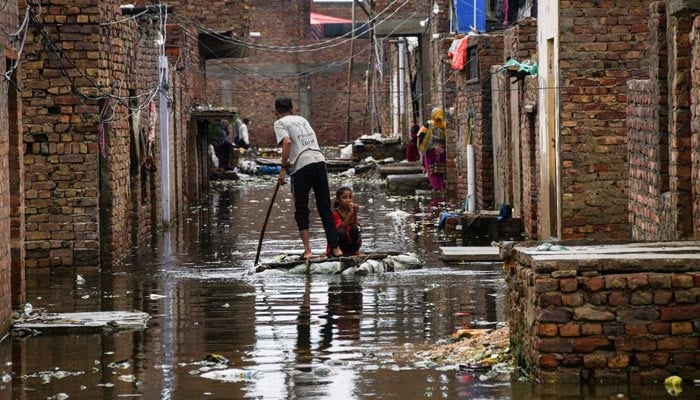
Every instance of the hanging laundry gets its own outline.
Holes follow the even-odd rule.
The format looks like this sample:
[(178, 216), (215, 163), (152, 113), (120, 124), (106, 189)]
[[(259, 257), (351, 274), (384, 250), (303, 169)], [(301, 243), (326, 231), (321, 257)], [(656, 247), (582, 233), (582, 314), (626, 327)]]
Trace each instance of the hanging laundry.
[(466, 58), (468, 42), (468, 36), (463, 37), (465, 38), (460, 39), (452, 58), (451, 67), (456, 70), (463, 70), (466, 63)]
[(455, 52), (456, 52), (459, 42), (460, 44), (461, 39), (454, 39), (451, 44), (449, 49), (448, 50), (447, 56), (451, 58), (453, 57)]

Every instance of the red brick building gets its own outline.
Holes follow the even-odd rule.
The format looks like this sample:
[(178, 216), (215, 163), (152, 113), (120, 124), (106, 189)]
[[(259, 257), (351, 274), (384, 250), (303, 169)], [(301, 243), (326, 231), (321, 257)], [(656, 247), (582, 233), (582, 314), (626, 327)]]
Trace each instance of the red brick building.
[[(222, 40), (230, 49), (228, 58), (223, 54), (218, 58), (208, 59), (206, 65), (207, 89), (204, 98), (205, 103), (217, 107), (236, 107), (242, 116), (250, 119), (249, 127), (252, 145), (275, 145), (272, 126), (275, 119), (273, 107), (275, 97), (284, 95), (293, 98), (296, 112), (310, 120), (322, 144), (331, 146), (360, 136), (367, 118), (365, 114), (367, 93), (365, 83), (369, 52), (366, 38), (359, 35), (353, 40), (351, 35), (318, 37), (319, 29), (311, 29), (311, 12), (352, 21), (352, 6), (350, 2), (323, 4), (309, 0), (292, 2), (274, 2), (259, 0), (252, 0), (235, 7), (237, 14), (231, 18), (241, 17), (244, 23), (240, 30), (233, 24), (233, 39)], [(222, 33), (232, 30), (204, 18), (197, 26)], [(356, 21), (366, 20), (359, 7), (356, 14)], [(352, 59), (352, 69), (348, 66)]]

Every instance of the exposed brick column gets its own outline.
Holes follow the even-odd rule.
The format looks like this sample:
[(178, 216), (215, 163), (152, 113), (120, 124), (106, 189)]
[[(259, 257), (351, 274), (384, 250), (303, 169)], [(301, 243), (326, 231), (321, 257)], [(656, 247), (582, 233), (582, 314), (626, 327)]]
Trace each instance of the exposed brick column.
[[(700, 132), (700, 85), (694, 84), (691, 89), (691, 151), (692, 169), (691, 173), (692, 199), (693, 231), (693, 237), (697, 240), (700, 236)], [(692, 82), (700, 82), (700, 17), (696, 17), (693, 21), (693, 26), (691, 35), (692, 51), (692, 57), (691, 78)]]
[(672, 239), (682, 239), (691, 237), (692, 233), (691, 178), (690, 93), (691, 42), (690, 37), (692, 18), (685, 13), (678, 12), (668, 21), (669, 55), (669, 73), (668, 77), (669, 91), (669, 135), (670, 157), (669, 164), (670, 174), (669, 178), (670, 204), (669, 217), (675, 227)]
[(639, 240), (659, 240), (663, 238), (659, 227), (661, 174), (663, 170), (660, 161), (662, 150), (660, 143), (660, 137), (666, 137), (665, 133), (659, 133), (658, 106), (655, 102), (655, 81), (649, 80), (630, 80), (628, 84), (628, 91), (627, 95), (628, 103), (627, 112), (628, 146), (630, 167), (629, 176), (629, 218), (632, 229), (632, 238)]

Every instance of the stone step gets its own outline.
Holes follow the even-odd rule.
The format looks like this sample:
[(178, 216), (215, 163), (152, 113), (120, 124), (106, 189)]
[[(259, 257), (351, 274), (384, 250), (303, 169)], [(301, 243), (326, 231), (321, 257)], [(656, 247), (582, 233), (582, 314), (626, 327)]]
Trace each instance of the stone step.
[(499, 251), (499, 247), (489, 246), (450, 246), (448, 247), (440, 247), (440, 257), (443, 261), (452, 262), (469, 262), (500, 261), (501, 257)]

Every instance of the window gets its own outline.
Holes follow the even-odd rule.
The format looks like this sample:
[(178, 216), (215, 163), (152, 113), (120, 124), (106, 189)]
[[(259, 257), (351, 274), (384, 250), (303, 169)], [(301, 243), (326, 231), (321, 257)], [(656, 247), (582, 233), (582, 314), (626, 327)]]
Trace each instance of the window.
[(467, 52), (467, 67), (466, 65), (467, 80), (478, 79), (479, 77), (479, 70), (478, 49), (477, 45), (468, 47)]

